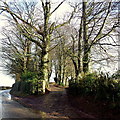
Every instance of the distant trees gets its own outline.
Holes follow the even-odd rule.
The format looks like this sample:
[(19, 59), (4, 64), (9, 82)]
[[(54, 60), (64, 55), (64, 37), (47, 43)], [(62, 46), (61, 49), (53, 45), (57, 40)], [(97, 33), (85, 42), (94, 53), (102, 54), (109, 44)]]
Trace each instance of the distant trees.
[(70, 79), (73, 75), (74, 77), (74, 70), (73, 65), (70, 58), (68, 54), (68, 49), (70, 49), (71, 43), (71, 41), (70, 34), (69, 34), (71, 30), (70, 25), (65, 25), (65, 26), (59, 29), (57, 29), (57, 33), (60, 37), (61, 35), (61, 38), (56, 39), (55, 43), (58, 45), (54, 48), (54, 50), (50, 52), (55, 53), (52, 56), (53, 65), (55, 73), (55, 79), (56, 79), (58, 84), (62, 84), (63, 85), (68, 83), (68, 78)]

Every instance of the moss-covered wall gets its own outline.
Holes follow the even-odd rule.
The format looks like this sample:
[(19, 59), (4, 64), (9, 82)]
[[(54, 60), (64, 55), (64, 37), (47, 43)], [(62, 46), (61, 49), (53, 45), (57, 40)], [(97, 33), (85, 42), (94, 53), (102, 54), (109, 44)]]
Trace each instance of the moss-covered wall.
[(45, 92), (44, 85), (44, 81), (42, 81), (38, 84), (33, 84), (32, 82), (20, 81), (16, 81), (18, 82), (14, 83), (10, 92), (10, 94), (17, 96), (32, 95), (44, 94)]

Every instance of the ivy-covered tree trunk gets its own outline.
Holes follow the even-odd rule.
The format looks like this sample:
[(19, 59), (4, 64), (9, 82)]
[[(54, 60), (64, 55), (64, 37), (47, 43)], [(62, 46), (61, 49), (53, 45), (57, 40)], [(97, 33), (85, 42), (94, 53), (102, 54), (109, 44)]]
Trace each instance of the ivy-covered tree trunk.
[[(38, 72), (40, 67), (39, 65), (39, 60), (40, 58), (39, 59), (37, 53), (38, 53), (38, 50), (39, 50), (37, 45), (35, 44), (35, 55), (34, 56), (35, 58), (33, 59), (34, 62), (33, 63), (34, 64), (33, 66), (34, 66), (34, 70), (35, 72)], [(40, 57), (40, 56), (39, 57)]]
[(76, 77), (77, 81), (78, 80), (80, 75), (83, 71), (83, 66), (82, 53), (82, 27), (83, 29), (82, 24), (83, 23), (82, 19), (81, 19), (79, 31), (78, 45), (78, 61), (77, 59), (78, 63), (78, 67)]
[(24, 50), (24, 58), (23, 63), (24, 61), (23, 66), (24, 73), (26, 70), (30, 70), (29, 67), (30, 63), (30, 59), (31, 47), (31, 41), (27, 40), (25, 41)]
[(83, 45), (84, 43), (83, 48), (84, 52), (83, 57), (83, 72), (85, 73), (89, 71), (89, 53), (88, 49), (89, 45), (87, 37), (87, 30), (86, 17), (87, 19), (86, 12), (86, 2), (83, 0), (83, 4), (82, 2), (83, 6), (82, 5), (83, 18), (83, 26), (82, 24), (83, 28)]
[(27, 59), (26, 65), (27, 69), (31, 70), (30, 65), (31, 53), (31, 41), (29, 39), (27, 42), (27, 57), (26, 55)]
[(49, 72), (48, 74), (49, 70), (49, 51), (50, 41), (50, 37), (51, 35), (49, 26), (50, 14), (50, 2), (47, 2), (47, 0), (46, 1), (44, 4), (42, 1), (42, 5), (44, 13), (44, 24), (43, 28), (44, 26), (43, 36), (42, 45), (41, 60), (41, 72), (42, 78), (40, 79), (45, 81), (45, 87), (48, 88), (49, 84), (49, 78), (48, 80)]
[(41, 71), (41, 77), (40, 75), (42, 81), (43, 80), (44, 80), (46, 85), (44, 86), (47, 88), (49, 84), (48, 81), (49, 83), (48, 76), (49, 62), (49, 56), (48, 49), (49, 47), (48, 46), (46, 47), (43, 49), (42, 48), (41, 61), (41, 69), (40, 67)]

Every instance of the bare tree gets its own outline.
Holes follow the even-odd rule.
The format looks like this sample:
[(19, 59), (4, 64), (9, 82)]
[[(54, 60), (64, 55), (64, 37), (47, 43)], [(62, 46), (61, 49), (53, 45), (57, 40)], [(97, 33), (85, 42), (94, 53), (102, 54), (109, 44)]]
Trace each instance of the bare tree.
[[(70, 54), (68, 55), (72, 58), (71, 59), (73, 62), (75, 70), (76, 77), (77, 79), (80, 75), (82, 71), (83, 72), (85, 73), (89, 71), (89, 66), (91, 59), (91, 55), (90, 57), (91, 51), (91, 50), (96, 44), (100, 43), (102, 43), (100, 42), (107, 38), (105, 37), (111, 36), (111, 32), (114, 32), (115, 28), (118, 27), (118, 22), (116, 19), (118, 12), (119, 11), (115, 11), (115, 8), (117, 8), (117, 3), (109, 2), (99, 2), (87, 1), (87, 2), (83, 0), (82, 2), (78, 4), (78, 11), (75, 16), (76, 16), (77, 21), (75, 24), (75, 18), (73, 22), (74, 27), (74, 31), (77, 31), (73, 33), (71, 33), (71, 37), (73, 41), (73, 45), (72, 45)], [(73, 4), (70, 6), (74, 7), (76, 7), (76, 5), (73, 6)], [(108, 44), (110, 44), (109, 42)], [(78, 22), (79, 20), (79, 23)], [(79, 28), (78, 26), (79, 25)]]
[[(6, 12), (10, 14), (15, 23), (18, 27), (19, 31), (28, 39), (32, 42), (34, 42), (41, 50), (40, 57), (41, 55), (40, 69), (41, 67), (40, 74), (40, 80), (42, 80), (46, 81), (46, 87), (48, 87), (48, 74), (49, 60), (49, 56), (50, 46), (51, 38), (53, 31), (54, 31), (58, 28), (64, 26), (64, 25), (69, 23), (73, 16), (74, 10), (71, 14), (68, 20), (64, 22), (61, 24), (55, 24), (55, 22), (51, 22), (50, 19), (50, 18), (55, 11), (63, 4), (64, 0), (58, 4), (58, 5), (55, 9), (51, 11), (51, 2), (46, 0), (45, 2), (42, 0), (41, 0), (41, 4), (42, 10), (41, 14), (43, 14), (43, 21), (39, 24), (38, 22), (37, 25), (32, 23), (25, 19), (24, 14), (21, 15), (21, 13), (19, 8), (16, 4), (14, 9), (11, 9), (11, 7), (8, 3), (4, 2), (2, 2), (2, 5), (0, 7), (1, 12), (5, 11)], [(17, 12), (14, 11), (17, 10)], [(27, 6), (27, 3), (26, 4)]]

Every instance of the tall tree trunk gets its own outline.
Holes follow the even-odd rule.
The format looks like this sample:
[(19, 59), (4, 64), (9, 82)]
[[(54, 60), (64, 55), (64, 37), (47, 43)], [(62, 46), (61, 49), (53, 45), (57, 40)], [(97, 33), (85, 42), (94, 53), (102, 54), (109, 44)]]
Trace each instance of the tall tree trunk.
[[(37, 57), (38, 51), (38, 47), (39, 46), (35, 45), (35, 53), (34, 58), (35, 56), (34, 61), (34, 71), (37, 72), (38, 72), (39, 68), (39, 62), (37, 61), (39, 61)], [(40, 56), (39, 55), (39, 57), (40, 57)]]
[[(78, 65), (75, 59), (74, 59), (74, 57), (71, 57), (71, 60), (72, 60), (74, 67), (74, 70), (75, 70), (75, 77), (77, 81), (78, 77), (79, 76)], [(72, 37), (73, 43), (72, 43), (72, 51), (74, 56), (75, 55), (75, 39), (73, 35), (71, 37)], [(80, 62), (78, 57), (78, 61), (80, 66)], [(78, 45), (79, 46), (79, 45)], [(78, 47), (79, 48), (79, 47)], [(79, 49), (78, 49), (79, 50)], [(78, 51), (79, 52), (79, 51)], [(79, 53), (78, 53), (79, 54)]]
[(64, 57), (63, 61), (62, 74), (62, 82), (64, 86), (65, 84), (65, 71), (66, 73), (65, 69), (66, 65), (65, 64), (65, 59)]
[(23, 63), (24, 61), (23, 65), (23, 69), (24, 71), (29, 70), (29, 64), (30, 60), (31, 46), (31, 41), (27, 40), (25, 41), (24, 54), (24, 59)]
[(31, 51), (31, 41), (29, 39), (27, 42), (27, 57), (26, 66), (28, 70), (31, 70), (29, 66), (30, 66), (30, 61), (31, 55), (30, 57)]
[(81, 19), (80, 27), (79, 32), (78, 45), (78, 70), (77, 75), (78, 73), (77, 78), (77, 80), (80, 75), (80, 73), (84, 72), (83, 71), (83, 67), (82, 63), (83, 65), (82, 56), (82, 38), (81, 40), (82, 36), (82, 24), (83, 20)]
[(27, 52), (27, 45), (25, 44), (24, 52), (23, 65), (23, 71), (25, 72), (27, 69), (27, 56), (26, 58)]
[(41, 61), (41, 69), (40, 67), (41, 71), (41, 80), (44, 80), (46, 85), (45, 86), (47, 89), (49, 84), (48, 81), (49, 83), (48, 76), (49, 62), (49, 58), (48, 49), (49, 47), (48, 46), (46, 47), (43, 49), (42, 48)]
[(49, 79), (48, 81), (49, 76), (48, 72), (50, 71), (48, 71), (49, 67), (49, 55), (48, 50), (49, 52), (50, 38), (51, 34), (49, 30), (49, 24), (50, 10), (50, 2), (46, 2), (48, 1), (46, 0), (45, 4), (43, 3), (44, 18), (44, 28), (43, 39), (42, 43), (43, 41), (42, 46), (43, 46), (41, 56), (41, 72), (42, 78), (40, 79), (45, 81), (45, 87), (48, 88), (49, 84)]
[(60, 86), (61, 80), (61, 76), (62, 78), (61, 74), (62, 72), (61, 59), (61, 55), (59, 59), (58, 72), (58, 82)]
[(83, 18), (83, 40), (84, 44), (83, 47), (84, 51), (83, 60), (83, 72), (85, 73), (89, 71), (89, 55), (88, 48), (89, 46), (87, 36), (87, 31), (86, 18), (86, 2), (83, 0), (83, 1), (82, 5), (83, 4), (82, 8), (83, 16), (82, 14)]

